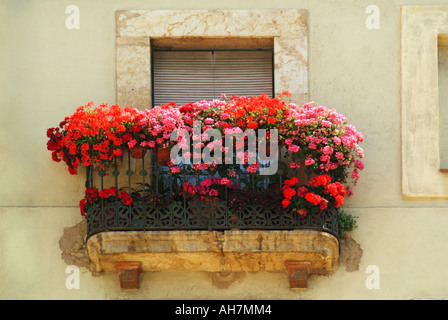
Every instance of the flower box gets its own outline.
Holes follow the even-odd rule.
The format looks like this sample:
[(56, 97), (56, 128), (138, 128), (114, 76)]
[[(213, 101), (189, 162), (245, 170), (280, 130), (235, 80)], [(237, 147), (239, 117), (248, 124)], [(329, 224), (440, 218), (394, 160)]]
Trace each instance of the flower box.
[[(142, 259), (144, 271), (158, 269), (150, 255), (159, 252), (142, 248), (144, 255), (129, 249), (129, 241), (147, 241), (159, 234), (172, 239), (178, 237), (181, 229), (186, 237), (197, 236), (196, 232), (215, 232), (216, 237), (201, 257), (187, 249), (179, 263), (191, 264), (197, 258), (209, 258), (210, 270), (216, 271), (226, 267), (243, 270), (235, 252), (241, 250), (254, 250), (258, 253), (247, 260), (266, 261), (267, 254), (276, 261), (273, 265), (289, 268), (291, 284), (305, 284), (308, 274), (335, 268), (337, 255), (333, 245), (352, 226), (356, 225), (341, 209), (364, 167), (362, 160), (364, 152), (360, 145), (364, 136), (346, 121), (346, 117), (333, 110), (311, 103), (300, 106), (283, 101), (289, 94), (285, 93), (273, 99), (265, 95), (253, 97), (235, 97), (195, 102), (180, 106), (169, 104), (142, 111), (128, 107), (102, 105), (95, 107), (90, 103), (77, 109), (73, 115), (64, 119), (58, 127), (47, 129), (48, 147), (55, 162), (63, 161), (71, 174), (77, 174), (80, 166), (86, 167), (86, 192), (80, 203), (81, 214), (87, 219), (87, 236), (93, 260), (99, 270), (108, 270), (109, 262)], [(228, 250), (226, 254), (230, 264), (225, 266), (214, 256)], [(263, 244), (254, 240), (253, 236), (275, 240), (262, 250)], [(280, 248), (268, 249), (283, 237), (288, 240)], [(230, 250), (235, 235), (246, 237)], [(300, 252), (302, 235), (306, 235), (305, 252)], [(116, 241), (125, 249), (115, 253), (113, 245)], [(173, 257), (169, 254), (160, 261), (170, 261)], [(130, 154), (138, 149), (142, 151), (141, 155)], [(309, 248), (306, 241), (311, 241), (313, 249)], [(198, 239), (188, 238), (198, 245)], [(194, 270), (209, 270), (199, 266)], [(100, 171), (91, 170), (95, 165)]]

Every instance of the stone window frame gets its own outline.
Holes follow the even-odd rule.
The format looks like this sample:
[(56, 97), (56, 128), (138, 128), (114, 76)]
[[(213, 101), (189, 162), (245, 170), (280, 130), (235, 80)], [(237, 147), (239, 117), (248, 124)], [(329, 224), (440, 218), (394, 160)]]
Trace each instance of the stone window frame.
[(440, 168), (439, 98), (438, 73), (438, 45), (446, 42), (448, 31), (448, 6), (405, 6), (401, 8), (401, 96), (402, 116), (402, 194), (405, 199), (448, 199), (448, 173)]
[(302, 9), (270, 10), (121, 10), (116, 12), (116, 104), (123, 106), (131, 106), (141, 109), (151, 107), (151, 45), (153, 41), (197, 39), (207, 42), (217, 41), (229, 45), (235, 40), (239, 39), (238, 43), (243, 43), (246, 38), (249, 43), (254, 40), (273, 40), (274, 60), (274, 72), (275, 94), (277, 95), (286, 90), (292, 92), (291, 101), (300, 104), (308, 102), (308, 50), (307, 27), (307, 11)]

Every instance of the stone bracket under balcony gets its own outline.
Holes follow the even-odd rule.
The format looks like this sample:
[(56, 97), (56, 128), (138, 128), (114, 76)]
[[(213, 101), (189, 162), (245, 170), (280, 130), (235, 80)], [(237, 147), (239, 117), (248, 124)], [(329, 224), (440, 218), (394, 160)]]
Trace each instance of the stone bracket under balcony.
[(328, 275), (338, 267), (339, 251), (339, 242), (337, 238), (329, 233), (316, 230), (242, 230), (208, 231), (179, 230), (173, 231), (110, 231), (97, 233), (89, 237), (87, 245), (90, 258), (94, 264), (97, 272), (117, 272), (117, 262), (137, 263), (142, 272), (149, 271), (201, 271), (205, 272), (242, 271), (254, 272), (259, 271), (273, 271), (289, 273), (290, 288), (306, 288), (308, 284), (308, 277), (313, 274)]

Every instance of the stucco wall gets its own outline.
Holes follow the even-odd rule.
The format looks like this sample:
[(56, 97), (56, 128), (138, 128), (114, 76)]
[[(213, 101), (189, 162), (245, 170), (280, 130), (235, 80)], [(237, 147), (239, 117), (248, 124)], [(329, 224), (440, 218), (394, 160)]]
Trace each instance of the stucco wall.
[[(406, 200), (402, 198), (401, 181), (400, 11), (401, 5), (424, 5), (425, 1), (378, 0), (374, 3), (380, 10), (380, 30), (368, 30), (365, 25), (369, 1), (296, 1), (280, 0), (275, 3), (276, 8), (306, 9), (308, 13), (308, 77), (309, 99), (345, 114), (356, 128), (364, 133), (365, 167), (353, 196), (345, 205), (349, 213), (359, 216), (358, 227), (351, 235), (364, 249), (359, 271), (347, 272), (341, 267), (331, 276), (311, 276), (307, 291), (290, 291), (287, 273), (250, 273), (234, 276), (229, 284), (206, 273), (184, 272), (147, 272), (142, 275), (140, 291), (121, 293), (116, 273), (95, 277), (87, 270), (81, 268), (80, 289), (68, 290), (64, 282), (68, 276), (58, 243), (65, 227), (73, 226), (81, 220), (77, 204), (83, 193), (84, 175), (70, 176), (64, 164), (52, 162), (50, 154), (46, 149), (46, 129), (57, 124), (76, 107), (90, 101), (115, 104), (115, 11), (133, 9), (230, 9), (273, 8), (273, 1), (153, 1), (135, 0), (127, 1), (5, 0), (0, 3), (0, 59), (2, 66), (0, 77), (0, 144), (1, 148), (0, 165), (2, 186), (0, 190), (0, 299), (185, 299), (360, 299), (448, 298), (447, 248), (448, 200)], [(68, 30), (65, 25), (67, 6), (73, 4), (80, 8), (80, 30)], [(367, 271), (370, 265), (377, 266), (380, 273), (380, 289), (366, 288)], [(448, 5), (447, 0), (431, 3)]]

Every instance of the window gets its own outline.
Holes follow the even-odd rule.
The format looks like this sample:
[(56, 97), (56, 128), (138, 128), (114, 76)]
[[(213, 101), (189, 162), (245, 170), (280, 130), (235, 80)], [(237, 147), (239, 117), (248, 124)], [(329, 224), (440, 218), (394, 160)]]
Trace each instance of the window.
[[(445, 34), (444, 37), (439, 37), (438, 57), (438, 61), (439, 101), (439, 113), (440, 131), (439, 135), (440, 163), (440, 169), (444, 170), (448, 170), (448, 142), (446, 138), (448, 135), (448, 47), (446, 41), (447, 37)], [(445, 41), (442, 41), (443, 38)]]
[[(401, 90), (402, 146), (402, 188), (404, 198), (448, 199), (448, 176), (446, 171), (442, 170), (446, 162), (446, 150), (441, 150), (445, 139), (440, 131), (440, 125), (444, 126), (445, 116), (440, 117), (440, 113), (446, 112), (445, 96), (440, 90), (446, 90), (444, 77), (445, 69), (443, 58), (443, 49), (438, 49), (438, 45), (445, 46), (448, 25), (445, 18), (448, 12), (448, 6), (402, 6), (401, 33), (402, 37), (401, 46), (401, 78), (402, 86)], [(438, 66), (438, 52), (441, 59)]]
[(121, 10), (116, 12), (116, 103), (141, 109), (153, 105), (153, 54), (155, 49), (214, 49), (241, 50), (254, 49), (270, 50), (273, 54), (275, 96), (286, 90), (292, 93), (291, 100), (299, 105), (308, 102), (308, 42), (307, 11), (302, 9), (260, 10), (251, 9), (249, 10)]
[(159, 105), (168, 103), (172, 101), (179, 105), (200, 100), (209, 100), (220, 98), (221, 94), (243, 96), (249, 96), (260, 95), (264, 93), (272, 97), (274, 93), (273, 72), (273, 51), (268, 49), (252, 50), (162, 50), (154, 49), (152, 54), (153, 88), (153, 105)]

